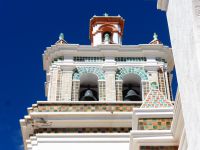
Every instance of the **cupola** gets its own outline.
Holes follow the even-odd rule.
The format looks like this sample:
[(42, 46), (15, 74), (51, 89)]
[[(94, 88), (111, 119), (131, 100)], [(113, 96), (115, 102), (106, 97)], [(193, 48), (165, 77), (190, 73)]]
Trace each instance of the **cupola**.
[(124, 25), (124, 20), (120, 15), (116, 16), (110, 16), (106, 13), (102, 16), (93, 16), (90, 20), (90, 27), (89, 32), (91, 43), (91, 45), (95, 46), (103, 44), (109, 45), (107, 44), (122, 44), (122, 40)]

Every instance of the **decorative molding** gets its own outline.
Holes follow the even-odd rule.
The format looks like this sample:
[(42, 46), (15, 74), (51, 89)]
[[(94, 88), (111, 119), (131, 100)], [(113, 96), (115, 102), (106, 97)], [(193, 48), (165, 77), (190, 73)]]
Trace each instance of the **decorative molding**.
[(84, 67), (86, 66), (80, 66), (82, 67), (77, 67), (75, 71), (74, 72), (73, 76), (73, 80), (80, 80), (81, 75), (90, 73), (95, 74), (98, 78), (98, 80), (105, 80), (105, 77), (104, 72), (101, 68), (97, 67), (90, 66)]
[(145, 100), (144, 99), (142, 106), (141, 104), (141, 108), (173, 108), (173, 106), (172, 102), (165, 97), (158, 89), (154, 89), (152, 88), (148, 94)]
[(145, 62), (146, 61), (146, 57), (115, 57), (115, 61), (118, 62), (135, 62), (133, 63), (138, 62)]
[(84, 57), (77, 56), (73, 57), (74, 62), (84, 62), (89, 63), (100, 62), (104, 62), (105, 61), (105, 57)]
[(142, 80), (148, 80), (148, 77), (146, 72), (144, 68), (130, 67), (123, 67), (119, 69), (118, 70), (116, 74), (116, 80), (123, 80), (123, 77), (128, 74), (134, 74), (138, 75), (141, 79)]
[(133, 122), (132, 127), (132, 129), (135, 130), (137, 130), (138, 126), (138, 122), (139, 118), (172, 118), (173, 116), (173, 109), (171, 108), (134, 108), (133, 111), (132, 124)]
[(88, 45), (68, 44), (65, 44), (61, 45), (52, 45), (51, 47), (47, 47), (43, 55), (43, 64), (44, 70), (49, 70), (49, 66), (50, 66), (52, 61), (60, 56), (67, 56), (72, 57), (77, 56), (78, 52), (78, 56), (85, 57), (105, 57), (109, 56), (122, 57), (128, 57), (126, 56), (133, 57), (149, 57), (153, 52), (155, 57), (160, 57), (164, 59), (169, 63), (172, 63), (169, 67), (171, 67), (169, 70), (173, 69), (173, 60), (171, 59), (172, 55), (172, 49), (168, 47), (161, 44), (155, 45), (148, 44), (132, 45), (118, 45), (114, 44), (108, 45), (100, 45), (93, 47), (95, 46)]

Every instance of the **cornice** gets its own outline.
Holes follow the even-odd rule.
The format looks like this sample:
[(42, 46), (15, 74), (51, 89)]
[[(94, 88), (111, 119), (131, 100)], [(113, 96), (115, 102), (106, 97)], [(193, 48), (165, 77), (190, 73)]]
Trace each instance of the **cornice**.
[(120, 57), (160, 57), (166, 59), (167, 61), (168, 62), (173, 64), (173, 59), (172, 52), (171, 48), (168, 47), (161, 44), (150, 44), (130, 45), (120, 45), (116, 44), (110, 45), (101, 45), (95, 46), (87, 45), (69, 44), (66, 44), (62, 45), (54, 45), (50, 47), (47, 48), (44, 52), (43, 56), (43, 60), (44, 70), (48, 70), (48, 68), (51, 63), (54, 59), (60, 56), (86, 56), (90, 57), (95, 56), (103, 57), (107, 56)]

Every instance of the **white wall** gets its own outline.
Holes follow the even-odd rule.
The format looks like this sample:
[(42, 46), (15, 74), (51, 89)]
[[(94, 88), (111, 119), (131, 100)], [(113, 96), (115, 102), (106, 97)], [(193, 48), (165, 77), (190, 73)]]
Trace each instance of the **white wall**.
[(200, 124), (199, 126), (200, 118), (200, 60), (200, 45), (199, 47), (200, 39), (200, 0), (169, 0), (169, 3), (167, 11), (167, 16), (172, 46), (175, 63), (180, 93), (184, 119), (187, 139), (188, 145), (188, 150), (198, 150), (200, 146), (200, 141), (199, 143), (200, 135)]
[(102, 44), (102, 34), (100, 33), (98, 33), (94, 35), (93, 38), (93, 46), (97, 46), (96, 45)]
[(119, 40), (120, 42), (119, 37), (118, 33), (113, 33), (113, 43), (118, 44), (120, 44)]

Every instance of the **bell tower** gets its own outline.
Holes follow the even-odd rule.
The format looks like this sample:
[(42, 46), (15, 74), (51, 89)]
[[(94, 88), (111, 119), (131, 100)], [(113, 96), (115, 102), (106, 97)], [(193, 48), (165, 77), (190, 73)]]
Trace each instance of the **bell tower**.
[[(145, 44), (135, 45), (122, 45), (122, 38), (124, 26), (124, 19), (120, 16), (109, 16), (106, 14), (103, 16), (93, 16), (90, 21), (90, 33), (91, 45), (87, 45), (71, 44), (66, 40), (62, 32), (57, 41), (45, 50), (43, 56), (43, 67), (46, 72), (45, 93), (47, 100), (39, 101), (28, 108), (28, 114), (20, 122), (25, 150), (67, 150), (65, 149), (74, 150), (110, 150), (110, 148), (117, 150), (147, 150), (152, 149), (151, 146), (161, 146), (161, 150), (178, 150), (176, 149), (163, 149), (163, 146), (174, 146), (174, 142), (169, 144), (169, 136), (173, 114), (172, 113), (173, 104), (171, 103), (170, 82), (170, 74), (174, 66), (171, 48), (163, 45), (155, 33), (152, 41)], [(165, 141), (163, 143), (163, 135), (167, 136)], [(154, 150), (160, 149), (160, 147), (156, 147)], [(157, 130), (152, 132), (148, 130)], [(138, 136), (141, 141), (138, 141)]]
[(124, 27), (124, 20), (120, 15), (116, 16), (110, 16), (106, 13), (105, 12), (104, 16), (93, 16), (90, 20), (90, 27), (89, 32), (92, 47), (93, 46), (95, 46), (103, 44), (107, 45), (112, 44), (122, 44), (122, 39)]

